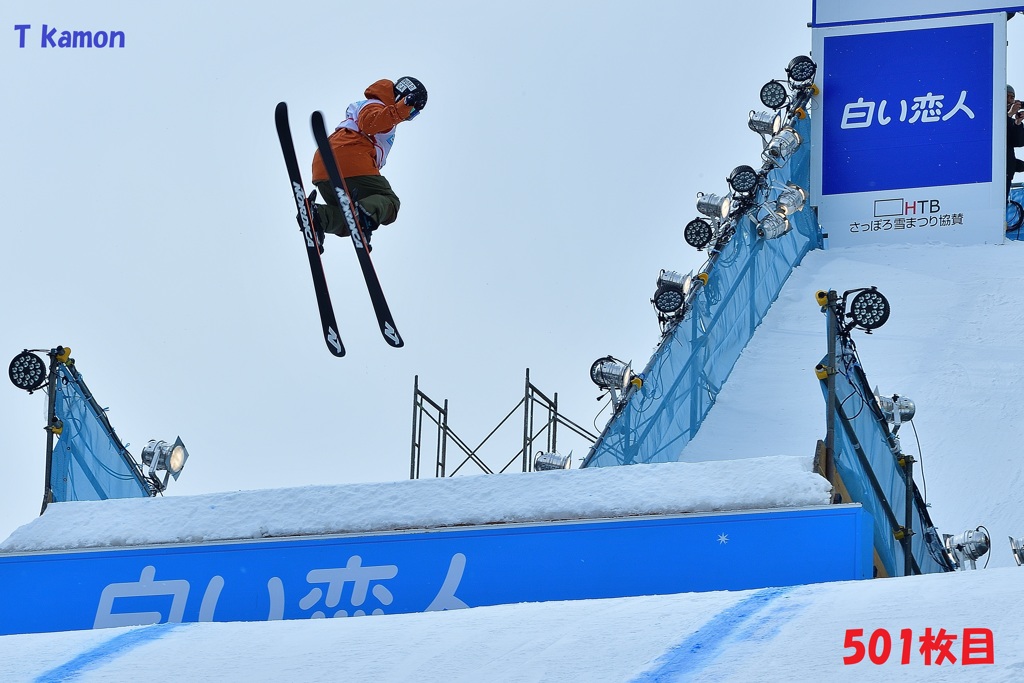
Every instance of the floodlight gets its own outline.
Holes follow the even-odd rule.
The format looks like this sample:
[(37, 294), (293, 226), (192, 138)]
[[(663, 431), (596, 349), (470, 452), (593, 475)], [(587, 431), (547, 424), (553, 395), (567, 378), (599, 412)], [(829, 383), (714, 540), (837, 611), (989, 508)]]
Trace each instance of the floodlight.
[(624, 390), (629, 385), (631, 372), (629, 365), (609, 355), (595, 361), (592, 365), (590, 372), (591, 379), (599, 388), (604, 389)]
[(730, 201), (729, 197), (722, 197), (712, 194), (697, 193), (697, 210), (704, 215), (713, 218), (724, 218), (728, 216), (730, 208)]
[(788, 91), (784, 84), (776, 80), (772, 80), (767, 83), (761, 88), (759, 96), (763, 105), (773, 110), (777, 110), (784, 106), (788, 98)]
[(747, 165), (742, 165), (735, 168), (726, 179), (733, 192), (746, 195), (752, 193), (760, 183), (760, 176), (753, 168)]
[(682, 291), (677, 288), (670, 286), (663, 285), (658, 287), (651, 301), (660, 314), (673, 314), (683, 308), (684, 298)]
[(714, 236), (714, 230), (712, 224), (706, 220), (698, 217), (689, 222), (684, 229), (684, 239), (688, 245), (699, 250), (704, 249), (712, 240)]
[(748, 124), (748, 128), (759, 134), (773, 136), (779, 132), (783, 126), (783, 116), (781, 112), (771, 112), (763, 111), (759, 112), (752, 110), (749, 115)]
[(900, 396), (895, 394), (891, 397), (879, 395), (876, 388), (875, 394), (875, 398), (884, 418), (888, 423), (898, 425), (903, 423), (912, 421), (916, 413), (916, 405), (912, 400), (904, 396)]
[(774, 212), (770, 212), (757, 224), (757, 233), (759, 237), (769, 240), (775, 239), (788, 233), (791, 228), (788, 219)]
[(651, 301), (658, 312), (665, 315), (671, 315), (684, 310), (685, 298), (690, 286), (691, 275), (684, 276), (674, 271), (662, 270), (657, 281), (657, 290)]
[(781, 129), (768, 143), (762, 156), (772, 161), (777, 166), (781, 166), (785, 164), (802, 142), (800, 135), (792, 128), (787, 126)]
[(9, 366), (9, 377), (12, 383), (18, 388), (26, 391), (30, 394), (45, 385), (47, 380), (47, 369), (45, 361), (37, 355), (27, 350), (14, 357)]
[(538, 452), (534, 461), (534, 470), (537, 471), (563, 470), (570, 469), (571, 465), (571, 455), (561, 455), (555, 452)]
[[(150, 440), (142, 452), (141, 456), (144, 465), (148, 467), (150, 476), (155, 479), (155, 472), (164, 471), (176, 480), (177, 480), (188, 457), (188, 452), (179, 436), (173, 444), (169, 444), (165, 441)], [(165, 475), (163, 484), (165, 487), (168, 479)]]
[(797, 87), (810, 83), (813, 79), (816, 73), (816, 64), (810, 57), (803, 55), (799, 55), (791, 60), (786, 68), (786, 72), (792, 85)]
[(1015, 539), (1012, 535), (1009, 539), (1012, 553), (1017, 566), (1024, 564), (1024, 538), (1020, 539)]
[(966, 531), (956, 536), (947, 534), (943, 536), (943, 544), (954, 563), (962, 568), (965, 561), (969, 563), (971, 569), (976, 569), (976, 561), (986, 554), (990, 548), (990, 538), (984, 527), (980, 526), (975, 529)]
[(853, 320), (853, 324), (869, 332), (884, 325), (890, 314), (890, 307), (888, 301), (874, 286), (869, 289), (860, 290), (854, 297), (847, 315)]
[(785, 188), (779, 195), (776, 200), (776, 211), (780, 216), (787, 217), (799, 211), (803, 208), (807, 198), (807, 192), (800, 187), (792, 183), (788, 183)]

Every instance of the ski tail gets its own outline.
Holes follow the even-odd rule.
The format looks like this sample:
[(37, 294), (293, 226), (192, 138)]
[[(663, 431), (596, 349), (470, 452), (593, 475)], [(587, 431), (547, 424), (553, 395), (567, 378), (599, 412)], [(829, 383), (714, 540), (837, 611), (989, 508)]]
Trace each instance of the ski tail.
[(329, 140), (323, 116), (319, 110), (311, 115), (311, 126), (316, 143), (350, 230), (353, 244), (375, 313), (382, 336), (389, 345), (396, 348), (404, 346), (404, 341), (400, 335), (386, 300), (366, 245), (365, 237), (357, 219), (355, 210), (343, 178), (338, 169)]
[(311, 220), (311, 207), (305, 193), (289, 123), (287, 106), (284, 101), (277, 105), (275, 112), (275, 123), (290, 181), (297, 212), (297, 220), (304, 239), (322, 325), (324, 340), (330, 352), (337, 357), (345, 356), (345, 349), (340, 337), (333, 307), (330, 298), (316, 233)]

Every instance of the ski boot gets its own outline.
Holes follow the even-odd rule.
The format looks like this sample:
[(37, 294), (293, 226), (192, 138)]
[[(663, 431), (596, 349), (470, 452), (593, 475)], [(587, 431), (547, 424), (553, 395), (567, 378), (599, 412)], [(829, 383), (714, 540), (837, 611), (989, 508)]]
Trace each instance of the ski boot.
[(308, 203), (310, 211), (310, 221), (316, 235), (319, 253), (322, 255), (324, 252), (325, 231), (322, 227), (322, 223), (315, 202), (317, 194), (317, 190), (313, 188), (308, 197)]
[(368, 253), (372, 252), (372, 246), (370, 243), (372, 233), (379, 225), (375, 218), (360, 205), (357, 202), (356, 207), (357, 207), (358, 221), (365, 239), (365, 245)]

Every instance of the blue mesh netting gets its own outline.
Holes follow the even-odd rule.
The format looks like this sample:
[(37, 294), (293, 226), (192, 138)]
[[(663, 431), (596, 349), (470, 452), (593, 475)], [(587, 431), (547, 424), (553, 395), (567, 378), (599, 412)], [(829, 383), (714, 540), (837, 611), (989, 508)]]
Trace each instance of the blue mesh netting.
[[(901, 542), (893, 535), (893, 526), (905, 526), (907, 492), (905, 475), (890, 447), (890, 431), (875, 402), (866, 377), (853, 351), (837, 352), (836, 399), (842, 410), (837, 410), (834, 462), (836, 471), (852, 500), (842, 501), (861, 503), (874, 519), (874, 546), (889, 576), (904, 575), (904, 556)], [(926, 573), (948, 571), (952, 569), (915, 484), (913, 492), (911, 551), (920, 571)], [(851, 428), (869, 466), (865, 468), (843, 423), (843, 415)], [(871, 475), (875, 478), (884, 498), (879, 498), (871, 482)], [(827, 398), (827, 383), (822, 381), (822, 389)], [(837, 339), (837, 350), (842, 348), (841, 341)], [(828, 356), (821, 363), (828, 365)]]
[(1006, 235), (1009, 240), (1021, 240), (1024, 232), (1024, 187), (1014, 185), (1011, 189), (1009, 197), (1010, 201), (1007, 205), (1006, 219), (1007, 231)]
[(94, 402), (80, 382), (78, 373), (61, 364), (58, 369), (55, 403), (55, 415), (63, 424), (63, 429), (52, 455), (51, 486), (56, 502), (138, 497), (147, 497), (149, 492), (135, 468), (131, 457), (109, 427), (104, 417), (100, 417)]
[[(693, 438), (744, 348), (794, 268), (808, 251), (820, 245), (820, 232), (811, 208), (807, 208), (789, 217), (793, 230), (778, 239), (768, 240), (757, 237), (753, 220), (745, 215), (736, 225), (736, 232), (708, 271), (708, 283), (697, 292), (692, 308), (677, 326), (668, 330), (645, 369), (643, 387), (630, 393), (580, 467), (675, 461), (686, 444)], [(807, 189), (809, 181), (809, 144), (802, 144), (786, 167), (773, 170), (768, 177), (773, 199), (788, 180)], [(795, 127), (804, 140), (809, 140), (809, 121), (797, 121)]]

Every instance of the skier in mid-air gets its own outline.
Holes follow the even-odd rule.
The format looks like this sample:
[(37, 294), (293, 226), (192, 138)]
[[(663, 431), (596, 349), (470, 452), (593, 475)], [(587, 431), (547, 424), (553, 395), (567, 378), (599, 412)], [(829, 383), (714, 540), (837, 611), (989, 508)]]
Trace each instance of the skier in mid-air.
[[(395, 82), (385, 79), (378, 80), (364, 91), (365, 99), (347, 106), (346, 117), (328, 138), (338, 167), (357, 213), (357, 219), (368, 244), (371, 232), (381, 225), (388, 225), (396, 220), (401, 202), (386, 178), (380, 172), (393, 145), (397, 124), (415, 118), (427, 103), (427, 92), (422, 83), (413, 77), (402, 77)], [(318, 149), (313, 160), (313, 181), (326, 204), (311, 204), (322, 250), (324, 232), (349, 237), (350, 230)]]

